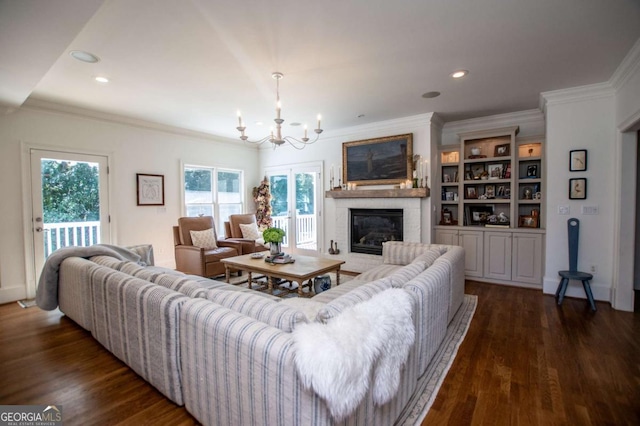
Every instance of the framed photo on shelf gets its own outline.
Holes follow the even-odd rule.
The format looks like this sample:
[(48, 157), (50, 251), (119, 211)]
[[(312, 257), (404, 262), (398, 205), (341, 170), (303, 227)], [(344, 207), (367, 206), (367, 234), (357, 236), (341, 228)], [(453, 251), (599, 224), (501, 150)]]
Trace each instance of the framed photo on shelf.
[(527, 178), (538, 178), (538, 165), (536, 164), (531, 164), (527, 166)]
[(475, 186), (467, 186), (465, 189), (465, 198), (468, 199), (477, 199), (478, 197), (478, 195), (477, 190)]
[(500, 157), (509, 156), (510, 154), (510, 144), (503, 144), (499, 145), (496, 145), (494, 149), (494, 157)]
[(501, 164), (488, 164), (487, 167), (488, 169), (489, 179), (493, 180), (494, 179), (498, 179), (502, 178), (503, 174), (503, 165)]
[(570, 150), (570, 166), (569, 170), (572, 172), (577, 171), (587, 171), (587, 149), (582, 149), (580, 150)]
[(494, 207), (491, 205), (469, 205), (470, 223), (472, 225), (482, 225), (486, 223), (489, 217), (494, 214)]
[(137, 193), (137, 206), (164, 206), (164, 175), (146, 174), (136, 173)]
[(496, 197), (496, 194), (495, 185), (486, 185), (485, 188), (485, 195), (488, 199), (492, 199)]
[(575, 178), (573, 179), (569, 179), (569, 199), (587, 199), (587, 178)]
[(538, 226), (538, 217), (530, 215), (520, 215), (519, 218), (519, 227), (526, 228), (537, 228)]
[(344, 183), (354, 183), (361, 185), (397, 184), (413, 179), (413, 165), (412, 134), (401, 135), (342, 143)]
[(449, 209), (445, 208), (442, 210), (441, 225), (452, 225), (453, 223), (452, 213)]
[(484, 166), (483, 164), (475, 164), (471, 166), (471, 172), (474, 180), (475, 179), (476, 180), (481, 178), (485, 171)]

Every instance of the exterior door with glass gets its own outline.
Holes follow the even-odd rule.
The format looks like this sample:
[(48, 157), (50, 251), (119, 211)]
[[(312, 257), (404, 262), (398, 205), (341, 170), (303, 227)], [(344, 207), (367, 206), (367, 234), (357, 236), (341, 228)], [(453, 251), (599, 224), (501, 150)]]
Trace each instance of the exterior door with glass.
[(322, 233), (321, 208), (321, 164), (313, 164), (313, 165), (285, 167), (266, 171), (270, 183), (273, 226), (281, 228), (287, 233), (282, 246), (290, 253), (308, 254), (309, 255), (318, 254), (322, 249), (319, 237)]
[(47, 257), (57, 249), (69, 246), (85, 246), (109, 242), (108, 169), (108, 157), (101, 156), (31, 149), (31, 181), (33, 238), (35, 278), (37, 282)]

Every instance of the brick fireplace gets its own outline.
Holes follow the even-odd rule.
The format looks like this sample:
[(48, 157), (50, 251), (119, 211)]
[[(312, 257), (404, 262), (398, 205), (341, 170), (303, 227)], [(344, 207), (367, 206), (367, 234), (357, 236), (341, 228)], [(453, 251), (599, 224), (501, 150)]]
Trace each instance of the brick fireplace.
[(336, 222), (335, 235), (333, 239), (341, 250), (339, 257), (346, 261), (343, 269), (356, 272), (363, 272), (370, 268), (380, 264), (381, 260), (380, 255), (354, 252), (351, 249), (351, 241), (352, 235), (350, 227), (351, 223), (350, 210), (355, 209), (369, 209), (402, 210), (402, 240), (409, 242), (420, 242), (421, 236), (421, 198), (343, 198), (335, 200)]

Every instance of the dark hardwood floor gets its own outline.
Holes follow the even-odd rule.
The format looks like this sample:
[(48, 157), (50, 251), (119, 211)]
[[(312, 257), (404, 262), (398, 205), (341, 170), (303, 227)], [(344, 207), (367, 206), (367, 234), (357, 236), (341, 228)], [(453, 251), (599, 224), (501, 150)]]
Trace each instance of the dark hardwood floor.
[[(613, 311), (608, 304), (598, 303), (598, 312), (590, 313), (584, 300), (567, 298), (559, 308), (553, 298), (537, 291), (467, 281), (466, 292), (479, 296), (478, 307), (466, 338), (423, 425), (449, 425), (483, 424), (494, 425), (640, 425), (640, 314)], [(88, 333), (57, 311), (46, 312), (36, 308), (22, 309), (15, 303), (0, 306), (0, 404), (30, 404), (63, 405), (64, 425), (114, 425), (119, 424), (190, 425), (197, 424), (184, 408), (173, 404), (104, 349)]]

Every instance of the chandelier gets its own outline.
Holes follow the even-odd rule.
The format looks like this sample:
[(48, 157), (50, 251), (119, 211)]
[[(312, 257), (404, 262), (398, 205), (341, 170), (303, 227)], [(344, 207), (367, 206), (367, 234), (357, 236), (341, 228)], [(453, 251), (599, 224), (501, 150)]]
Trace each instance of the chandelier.
[(238, 120), (238, 127), (235, 128), (240, 132), (240, 139), (247, 142), (259, 145), (267, 141), (271, 142), (275, 148), (287, 142), (296, 149), (302, 149), (307, 145), (313, 144), (319, 139), (320, 135), (323, 131), (321, 128), (321, 115), (317, 115), (317, 128), (313, 130), (316, 134), (315, 139), (311, 140), (308, 137), (308, 131), (306, 123), (304, 126), (304, 137), (298, 139), (291, 136), (282, 136), (282, 124), (285, 120), (281, 118), (281, 103), (279, 93), (279, 81), (283, 78), (283, 74), (279, 72), (273, 72), (272, 76), (276, 81), (276, 103), (275, 134), (272, 126), (270, 135), (266, 136), (261, 139), (253, 141), (248, 139), (245, 133), (246, 127), (244, 124), (240, 111), (237, 112)]

